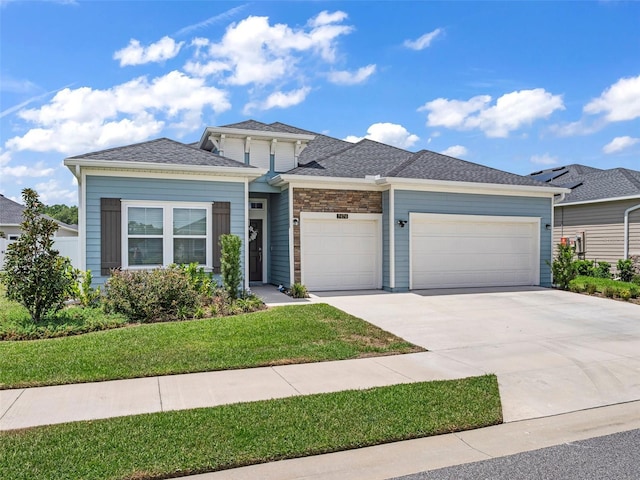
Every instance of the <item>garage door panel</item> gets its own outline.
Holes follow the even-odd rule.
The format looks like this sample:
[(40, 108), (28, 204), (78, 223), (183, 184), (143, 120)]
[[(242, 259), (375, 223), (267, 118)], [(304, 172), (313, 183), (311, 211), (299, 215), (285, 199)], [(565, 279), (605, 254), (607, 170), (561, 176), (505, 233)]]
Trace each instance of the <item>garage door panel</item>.
[(359, 219), (357, 215), (351, 214), (348, 219), (336, 219), (334, 214), (328, 214), (334, 217), (329, 219), (313, 218), (303, 218), (301, 234), (301, 260), (302, 280), (309, 290), (373, 289), (380, 287), (381, 253), (380, 220)]
[(441, 219), (439, 215), (415, 215), (411, 221), (411, 247), (410, 256), (412, 288), (434, 288), (529, 285), (538, 283), (537, 274), (539, 256), (537, 234), (537, 219), (501, 219), (497, 221), (478, 219), (468, 220), (472, 216), (459, 215), (448, 215), (446, 220)]

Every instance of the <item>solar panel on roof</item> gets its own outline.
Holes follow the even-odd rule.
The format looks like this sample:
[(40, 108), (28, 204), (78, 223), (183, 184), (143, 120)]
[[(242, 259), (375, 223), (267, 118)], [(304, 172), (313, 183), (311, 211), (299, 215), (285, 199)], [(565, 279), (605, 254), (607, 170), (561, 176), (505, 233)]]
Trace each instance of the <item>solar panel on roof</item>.
[(543, 171), (542, 173), (535, 175), (530, 175), (535, 179), (542, 182), (548, 182), (554, 180), (567, 172), (566, 167), (556, 169), (549, 171)]

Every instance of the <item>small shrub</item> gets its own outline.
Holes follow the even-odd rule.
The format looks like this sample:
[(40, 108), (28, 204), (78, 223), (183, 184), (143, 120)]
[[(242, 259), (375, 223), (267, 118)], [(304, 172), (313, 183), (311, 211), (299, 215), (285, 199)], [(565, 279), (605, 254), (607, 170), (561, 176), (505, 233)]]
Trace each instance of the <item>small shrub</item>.
[(586, 291), (589, 295), (594, 295), (597, 291), (597, 285), (594, 283), (587, 283), (585, 287)]
[(628, 289), (620, 289), (618, 292), (618, 297), (626, 301), (628, 301), (631, 297), (631, 291)]
[(76, 300), (84, 307), (96, 306), (99, 302), (100, 298), (100, 288), (92, 288), (92, 277), (91, 270), (83, 271), (75, 269), (73, 270), (74, 280), (72, 286), (72, 297)]
[(185, 273), (193, 289), (204, 297), (211, 297), (217, 287), (217, 283), (213, 277), (213, 274), (205, 271), (204, 267), (199, 266), (197, 263), (192, 263), (187, 265), (180, 265), (180, 267)]
[(185, 272), (178, 267), (170, 267), (166, 269), (115, 271), (105, 285), (104, 307), (107, 312), (120, 313), (126, 316), (131, 321), (144, 323), (149, 322), (182, 319), (192, 317), (198, 305), (198, 293), (193, 289)]
[(634, 275), (632, 278), (631, 282), (637, 285), (640, 285), (640, 275)]
[(242, 280), (241, 263), (240, 259), (241, 255), (241, 246), (242, 242), (239, 236), (230, 234), (220, 235), (221, 257), (221, 270), (223, 285), (230, 298), (235, 300), (238, 296), (238, 294)]
[(576, 293), (580, 293), (584, 291), (584, 289), (582, 285), (574, 282), (571, 282), (569, 285), (569, 290), (572, 292)]
[(630, 298), (635, 299), (639, 297), (640, 295), (640, 288), (636, 287), (635, 285), (631, 285), (629, 289), (630, 293)]
[(594, 269), (594, 277), (599, 278), (611, 278), (611, 271), (610, 273), (611, 265), (609, 262), (603, 261), (598, 261)]
[(299, 283), (293, 283), (290, 289), (290, 293), (291, 297), (296, 298), (308, 298), (309, 296), (307, 288), (303, 284)]
[(576, 270), (577, 275), (582, 276), (589, 276), (594, 277), (594, 262), (591, 260), (576, 260), (574, 263)]
[(633, 260), (629, 259), (625, 260), (621, 259), (617, 261), (617, 271), (621, 281), (626, 282), (631, 282), (634, 276), (634, 265)]
[(557, 254), (551, 265), (553, 277), (553, 281), (558, 288), (565, 290), (567, 290), (570, 282), (577, 276), (574, 259), (574, 249), (569, 245), (558, 244), (557, 249)]
[(609, 298), (613, 298), (616, 296), (617, 290), (615, 287), (609, 286), (605, 286), (603, 289), (603, 293), (605, 297)]

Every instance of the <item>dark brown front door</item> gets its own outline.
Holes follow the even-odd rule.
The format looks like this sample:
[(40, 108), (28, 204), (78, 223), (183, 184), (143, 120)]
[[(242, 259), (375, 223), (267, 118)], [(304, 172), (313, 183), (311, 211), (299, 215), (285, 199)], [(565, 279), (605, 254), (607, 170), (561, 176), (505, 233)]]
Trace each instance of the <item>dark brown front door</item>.
[(262, 219), (250, 219), (250, 227), (249, 238), (254, 237), (254, 239), (249, 241), (249, 280), (252, 281), (263, 282), (263, 263), (262, 240)]

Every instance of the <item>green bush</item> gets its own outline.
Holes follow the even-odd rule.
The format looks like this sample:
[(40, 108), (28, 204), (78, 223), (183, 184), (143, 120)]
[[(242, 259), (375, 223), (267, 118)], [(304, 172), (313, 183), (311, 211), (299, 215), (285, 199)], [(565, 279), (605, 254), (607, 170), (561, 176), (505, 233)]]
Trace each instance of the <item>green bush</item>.
[(104, 309), (108, 312), (124, 314), (131, 322), (145, 322), (163, 321), (192, 318), (199, 304), (199, 296), (192, 286), (186, 273), (181, 269), (174, 266), (166, 269), (115, 271), (105, 285)]
[(308, 298), (309, 296), (307, 288), (303, 284), (299, 283), (293, 283), (291, 286), (290, 291), (290, 295), (294, 298)]
[(83, 271), (75, 269), (73, 271), (74, 280), (72, 286), (72, 297), (76, 300), (84, 307), (98, 306), (100, 298), (100, 288), (92, 288), (92, 277), (91, 270)]
[(605, 297), (609, 298), (613, 298), (616, 296), (617, 290), (615, 287), (611, 286), (605, 286), (603, 289), (602, 293), (603, 293)]
[(587, 293), (590, 295), (592, 295), (596, 293), (597, 291), (597, 285), (594, 283), (587, 283), (585, 288)]
[(576, 270), (577, 275), (582, 276), (594, 276), (594, 262), (591, 260), (576, 260), (574, 263)]
[(220, 235), (221, 257), (221, 271), (223, 284), (224, 288), (231, 299), (234, 300), (237, 298), (242, 280), (241, 261), (240, 262), (241, 252), (241, 240), (239, 236), (230, 234)]
[(573, 282), (572, 281), (569, 285), (569, 291), (576, 293), (582, 293), (584, 290), (583, 286), (580, 284)]
[(620, 259), (617, 263), (617, 271), (621, 281), (627, 282), (631, 282), (634, 276), (634, 267), (633, 260), (629, 259), (624, 260)]
[(575, 278), (577, 274), (574, 259), (574, 249), (569, 245), (557, 244), (557, 254), (551, 265), (554, 283), (559, 289), (567, 290), (571, 281)]
[(40, 201), (36, 192), (31, 189), (23, 189), (22, 195), (26, 208), (23, 213), (23, 221), (20, 225), (22, 232), (18, 240), (7, 246), (3, 275), (6, 286), (6, 298), (19, 302), (27, 309), (32, 320), (36, 323), (43, 321), (47, 315), (53, 314), (62, 308), (65, 300), (72, 295), (72, 288), (75, 281), (73, 270), (69, 259), (60, 256), (58, 251), (53, 248), (53, 237), (59, 225), (52, 219), (42, 216), (44, 206)]
[(611, 263), (604, 261), (597, 261), (595, 267), (593, 276), (597, 278), (605, 278), (607, 279), (612, 277), (610, 270), (611, 268)]
[(187, 265), (180, 265), (180, 267), (186, 274), (190, 284), (194, 290), (204, 297), (212, 297), (218, 285), (211, 272), (206, 272), (204, 268), (195, 263), (192, 263)]
[(631, 291), (628, 289), (622, 289), (618, 290), (618, 297), (626, 301), (628, 301), (631, 297)]

